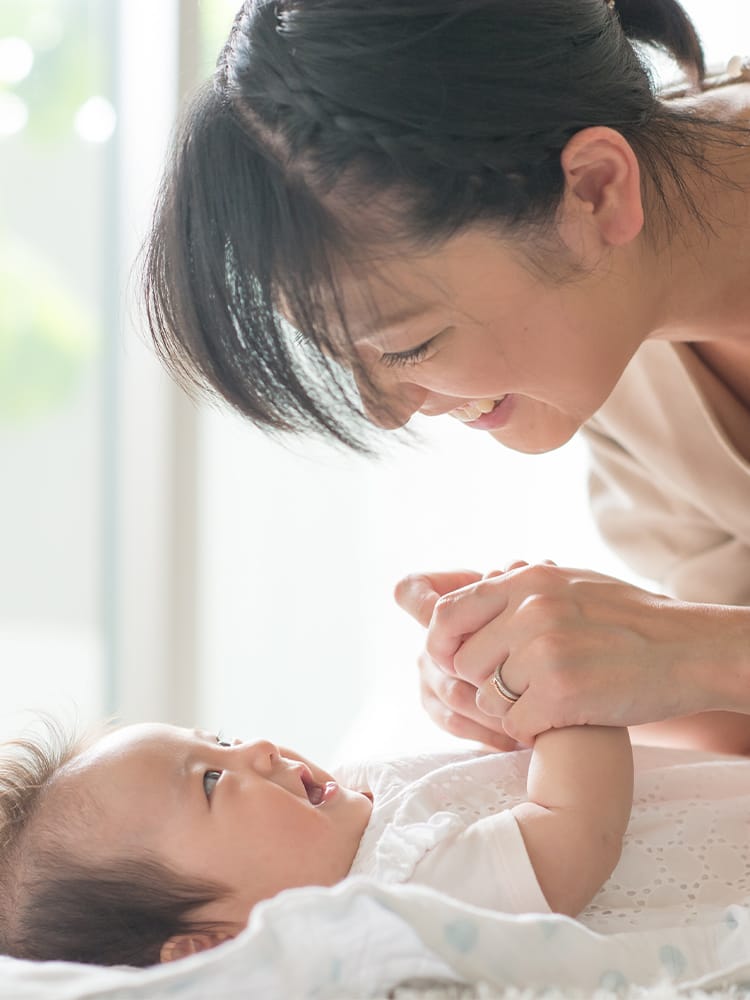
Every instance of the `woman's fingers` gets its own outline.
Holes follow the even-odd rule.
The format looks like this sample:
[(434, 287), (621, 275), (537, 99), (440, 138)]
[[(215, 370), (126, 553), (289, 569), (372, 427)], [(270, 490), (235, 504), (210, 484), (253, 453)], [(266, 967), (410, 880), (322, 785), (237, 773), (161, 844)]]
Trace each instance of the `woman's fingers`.
[(482, 574), (467, 570), (458, 570), (454, 571), (410, 574), (396, 584), (394, 595), (399, 606), (413, 617), (425, 628), (429, 626), (436, 603), (445, 594), (457, 590), (482, 579)]
[[(444, 594), (434, 605), (426, 646), (428, 652), (445, 670), (457, 673), (473, 683), (478, 683), (486, 676), (478, 666), (463, 674), (456, 652), (489, 626), (498, 638), (499, 646), (491, 670), (504, 653), (503, 630), (506, 619), (512, 617), (516, 607), (524, 600), (541, 595), (550, 585), (560, 587), (553, 575), (558, 571), (556, 565), (550, 560), (533, 566), (522, 560), (514, 561), (505, 571), (492, 571), (480, 579), (468, 582), (460, 588)], [(464, 655), (462, 650), (461, 659), (464, 664), (474, 662), (472, 658)]]
[(480, 580), (444, 595), (435, 603), (426, 643), (426, 648), (431, 657), (447, 671), (457, 670), (454, 660), (455, 654), (466, 640), (489, 623), (498, 620), (506, 609), (508, 602), (508, 582), (513, 578), (510, 573)]
[(523, 698), (506, 713), (503, 722), (504, 728), (509, 738), (513, 739), (526, 746), (532, 745), (536, 736), (550, 728), (550, 710), (540, 710), (539, 703), (528, 699), (522, 704)]
[[(520, 693), (517, 702), (510, 702), (497, 691), (490, 676), (476, 691), (476, 706), (484, 716), (496, 716), (502, 719), (503, 728), (507, 736), (522, 746), (531, 746), (536, 736), (550, 728), (550, 721), (559, 710), (560, 706), (550, 702), (547, 698), (530, 697)], [(517, 693), (508, 680), (503, 665), (502, 672), (502, 680), (508, 690)]]
[(506, 734), (500, 719), (494, 720), (484, 715), (478, 708), (476, 702), (476, 689), (466, 682), (446, 674), (423, 653), (419, 661), (421, 698), (423, 706), (430, 717), (440, 728), (460, 738), (478, 741), (501, 751), (517, 749), (516, 741)]

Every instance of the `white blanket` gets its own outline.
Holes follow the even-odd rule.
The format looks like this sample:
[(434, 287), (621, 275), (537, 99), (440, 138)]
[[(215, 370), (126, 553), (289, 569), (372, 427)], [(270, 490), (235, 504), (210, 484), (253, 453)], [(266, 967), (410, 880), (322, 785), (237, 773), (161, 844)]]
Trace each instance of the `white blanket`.
[(64, 963), (33, 963), (0, 957), (0, 998), (11, 1000), (81, 1000), (131, 998), (147, 1000), (231, 1000), (256, 997), (265, 1000), (360, 1000), (383, 996), (405, 980), (429, 980), (480, 983), (501, 993), (509, 987), (593, 992), (598, 989), (616, 992), (669, 980), (686, 991), (750, 984), (750, 909), (732, 905), (717, 924), (601, 935), (564, 916), (505, 915), (466, 906), (426, 888), (412, 885), (388, 887), (354, 877), (331, 889), (307, 888), (288, 891), (255, 908), (247, 930), (235, 940), (203, 954), (147, 970), (90, 967)]

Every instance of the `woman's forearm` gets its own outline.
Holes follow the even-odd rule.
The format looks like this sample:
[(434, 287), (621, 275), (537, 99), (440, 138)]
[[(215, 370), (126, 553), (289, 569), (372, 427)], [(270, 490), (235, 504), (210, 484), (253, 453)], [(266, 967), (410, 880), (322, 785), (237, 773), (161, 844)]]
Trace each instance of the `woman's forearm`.
[(680, 684), (694, 693), (694, 712), (726, 712), (750, 715), (750, 607), (704, 604), (684, 604), (686, 618), (692, 619), (696, 627), (687, 629), (692, 640), (679, 675)]
[(750, 755), (750, 716), (733, 712), (714, 711), (679, 717), (661, 722), (630, 727), (632, 743), (666, 747), (674, 747), (701, 750), (717, 753)]

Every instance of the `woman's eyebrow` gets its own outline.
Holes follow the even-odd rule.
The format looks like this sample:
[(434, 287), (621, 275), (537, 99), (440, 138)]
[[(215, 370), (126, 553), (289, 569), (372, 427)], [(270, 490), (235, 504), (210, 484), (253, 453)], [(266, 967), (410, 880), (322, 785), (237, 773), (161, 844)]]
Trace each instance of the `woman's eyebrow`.
[(389, 334), (401, 332), (404, 326), (417, 319), (426, 321), (434, 312), (434, 310), (420, 306), (403, 310), (388, 317), (383, 317), (380, 324), (369, 328), (366, 332), (354, 338), (354, 344), (376, 337), (383, 337)]

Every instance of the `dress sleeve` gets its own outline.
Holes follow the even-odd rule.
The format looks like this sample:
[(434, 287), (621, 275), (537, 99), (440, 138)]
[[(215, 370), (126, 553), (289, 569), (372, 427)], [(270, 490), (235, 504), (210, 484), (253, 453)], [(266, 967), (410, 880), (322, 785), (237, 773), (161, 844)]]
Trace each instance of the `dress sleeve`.
[(550, 908), (540, 887), (515, 818), (509, 809), (477, 821), (458, 833), (440, 842), (421, 859), (414, 870), (411, 881), (426, 885), (469, 904), (508, 913), (550, 913)]
[(671, 490), (665, 478), (658, 478), (624, 447), (604, 432), (593, 419), (583, 430), (591, 455), (589, 490), (593, 514), (601, 534), (610, 547), (639, 574), (657, 582), (664, 591), (682, 600), (750, 606), (750, 547), (714, 521), (709, 515), (680, 494), (678, 489)]

